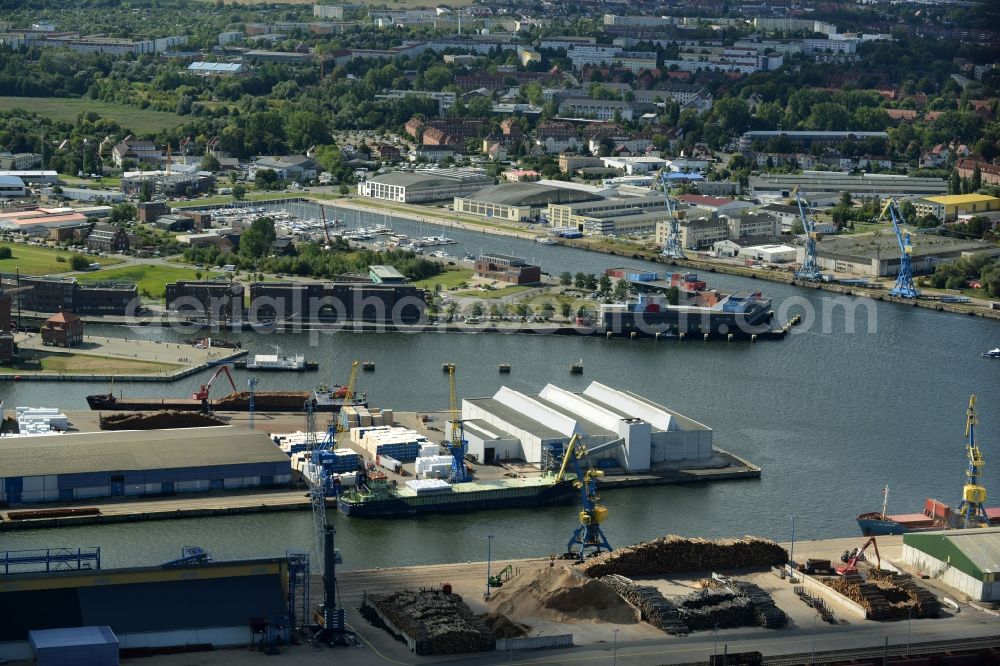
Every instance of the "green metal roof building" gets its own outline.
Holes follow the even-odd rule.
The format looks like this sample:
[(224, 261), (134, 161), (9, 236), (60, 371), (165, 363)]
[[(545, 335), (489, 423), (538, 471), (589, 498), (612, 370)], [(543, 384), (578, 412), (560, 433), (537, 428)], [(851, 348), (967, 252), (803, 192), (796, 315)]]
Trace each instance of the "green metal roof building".
[(984, 601), (1000, 600), (1000, 528), (971, 528), (959, 530), (904, 533), (903, 559), (906, 563), (931, 576), (938, 579), (973, 600)]

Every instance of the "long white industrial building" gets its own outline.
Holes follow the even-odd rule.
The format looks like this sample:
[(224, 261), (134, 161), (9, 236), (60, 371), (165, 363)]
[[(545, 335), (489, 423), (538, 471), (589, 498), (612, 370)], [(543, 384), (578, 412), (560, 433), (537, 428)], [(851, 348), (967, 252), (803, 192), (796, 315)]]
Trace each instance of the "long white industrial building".
[(593, 382), (582, 392), (576, 393), (549, 384), (536, 396), (529, 396), (504, 386), (491, 397), (464, 399), (462, 403), (463, 426), (469, 453), (482, 462), (517, 458), (536, 465), (542, 462), (544, 449), (550, 445), (564, 445), (576, 434), (580, 434), (584, 444), (590, 449), (619, 440), (621, 444), (607, 448), (594, 456), (615, 458), (620, 466), (629, 472), (644, 471), (659, 463), (708, 460), (712, 455), (712, 429), (635, 394)]

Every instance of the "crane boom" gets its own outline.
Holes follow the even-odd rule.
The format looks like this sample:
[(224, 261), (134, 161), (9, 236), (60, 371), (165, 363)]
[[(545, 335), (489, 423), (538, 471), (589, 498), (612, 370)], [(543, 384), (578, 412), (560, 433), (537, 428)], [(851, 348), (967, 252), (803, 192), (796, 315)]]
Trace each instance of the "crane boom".
[(975, 437), (975, 428), (977, 424), (977, 418), (975, 409), (976, 401), (976, 395), (971, 395), (967, 411), (967, 417), (965, 434), (967, 439), (967, 454), (969, 463), (966, 473), (968, 480), (964, 487), (962, 500), (958, 508), (958, 512), (963, 518), (964, 522), (963, 527), (972, 527), (980, 525), (988, 526), (990, 522), (984, 506), (987, 495), (986, 488), (979, 483), (985, 463), (983, 459)]
[(467, 444), (464, 438), (464, 431), (458, 402), (455, 375), (455, 363), (448, 363), (451, 420), (450, 439), (450, 450), (452, 458), (451, 482), (456, 483), (467, 482), (469, 478), (464, 459), (466, 452)]
[(199, 389), (192, 395), (193, 399), (207, 401), (209, 397), (210, 389), (214, 382), (220, 375), (224, 374), (232, 387), (233, 392), (237, 392), (237, 388), (227, 365), (221, 365), (206, 384), (201, 385)]
[(903, 229), (901, 225), (905, 224), (905, 220), (895, 198), (890, 198), (884, 205), (880, 214), (876, 221), (883, 220), (887, 211), (892, 223), (901, 254), (900, 265), (895, 285), (888, 293), (892, 296), (897, 296), (903, 298), (916, 298), (921, 294), (915, 287), (912, 275), (912, 255), (913, 251), (912, 236), (907, 230)]
[(327, 218), (324, 205), (320, 204), (321, 218), (322, 218), (323, 228), (327, 245), (327, 249), (332, 248), (333, 242), (329, 231)]
[[(673, 207), (669, 191), (668, 175), (665, 171), (661, 170), (658, 175), (657, 180), (662, 189), (668, 214), (668, 233), (661, 252), (661, 256), (676, 259), (685, 259), (686, 257), (680, 242), (680, 233), (679, 222)], [(652, 185), (655, 189), (656, 184)]]
[(575, 476), (573, 483), (581, 492), (581, 510), (579, 514), (579, 525), (574, 531), (567, 545), (566, 558), (585, 559), (588, 549), (596, 555), (603, 550), (611, 551), (612, 549), (600, 525), (607, 518), (607, 508), (601, 504), (597, 491), (597, 479), (603, 476), (603, 472), (588, 466), (586, 472), (581, 472), (580, 459), (587, 457), (587, 449), (582, 445), (580, 435), (576, 432), (566, 445), (561, 466), (555, 479), (556, 483), (564, 482), (569, 461), (573, 461)]
[(850, 551), (846, 551), (840, 558), (846, 565), (835, 570), (840, 575), (858, 574), (857, 563), (866, 559), (865, 552), (869, 546), (873, 547), (876, 557), (877, 568), (881, 570), (881, 562), (880, 555), (875, 537), (873, 535), (865, 542), (861, 548)]
[(818, 267), (817, 254), (817, 241), (823, 236), (816, 231), (814, 220), (807, 215), (797, 187), (791, 191), (796, 200), (800, 217), (806, 237), (806, 247), (802, 267), (794, 273), (796, 278), (808, 280), (822, 280), (822, 275)]

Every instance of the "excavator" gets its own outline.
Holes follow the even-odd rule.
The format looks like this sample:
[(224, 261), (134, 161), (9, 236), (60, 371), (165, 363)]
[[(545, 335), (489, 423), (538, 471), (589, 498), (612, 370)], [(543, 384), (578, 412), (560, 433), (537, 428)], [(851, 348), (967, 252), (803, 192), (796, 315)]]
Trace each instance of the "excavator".
[(867, 540), (861, 548), (856, 548), (852, 550), (846, 551), (841, 555), (841, 561), (846, 564), (836, 569), (836, 573), (841, 576), (858, 574), (857, 562), (868, 561), (865, 553), (869, 546), (872, 546), (876, 557), (876, 568), (881, 568), (881, 562), (880, 555), (875, 537), (873, 536)]
[(192, 394), (192, 399), (201, 401), (202, 407), (202, 413), (207, 413), (211, 412), (209, 400), (210, 389), (215, 380), (221, 375), (225, 374), (235, 393), (238, 391), (227, 365), (221, 365), (212, 376), (207, 384), (202, 384), (199, 389)]

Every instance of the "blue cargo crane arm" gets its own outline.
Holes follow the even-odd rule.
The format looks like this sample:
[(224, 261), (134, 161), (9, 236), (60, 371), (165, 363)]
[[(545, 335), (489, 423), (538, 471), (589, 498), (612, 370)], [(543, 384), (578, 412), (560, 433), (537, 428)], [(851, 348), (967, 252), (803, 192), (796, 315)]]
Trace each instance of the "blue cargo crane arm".
[(821, 234), (817, 232), (814, 221), (807, 215), (797, 187), (791, 191), (796, 200), (806, 239), (806, 243), (803, 263), (801, 268), (795, 273), (795, 277), (807, 280), (819, 280), (824, 279), (819, 269), (817, 241), (821, 238)]
[(913, 252), (913, 247), (910, 233), (901, 226), (906, 223), (895, 198), (889, 198), (884, 205), (876, 222), (882, 220), (888, 211), (891, 220), (901, 254), (900, 259), (900, 265), (895, 285), (888, 293), (892, 296), (898, 296), (904, 298), (917, 298), (920, 294), (915, 286), (912, 275), (912, 263), (911, 256)]

